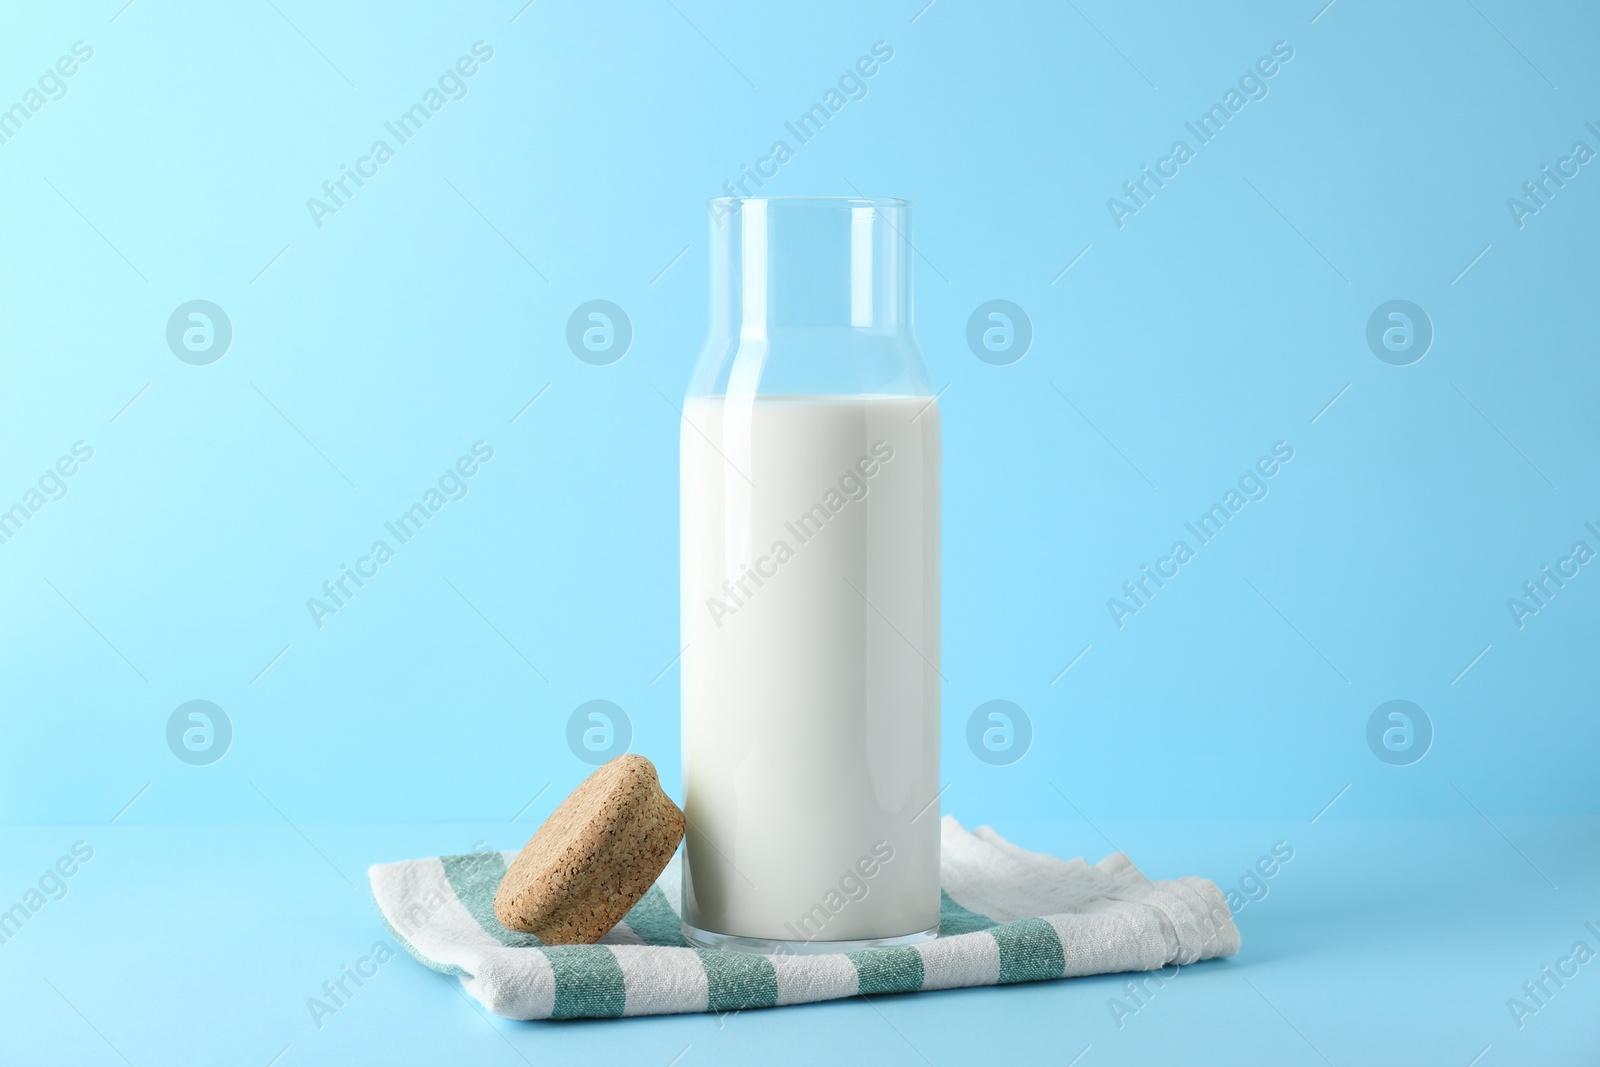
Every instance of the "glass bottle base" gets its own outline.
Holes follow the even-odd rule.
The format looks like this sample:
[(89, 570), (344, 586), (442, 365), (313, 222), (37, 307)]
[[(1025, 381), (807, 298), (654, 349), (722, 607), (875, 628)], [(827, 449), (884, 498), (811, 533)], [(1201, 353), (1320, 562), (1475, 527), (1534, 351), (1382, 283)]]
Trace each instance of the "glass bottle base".
[(698, 948), (731, 950), (767, 955), (814, 955), (852, 952), (865, 949), (909, 946), (936, 939), (940, 928), (938, 923), (927, 930), (891, 937), (851, 940), (779, 940), (755, 938), (709, 931), (681, 922), (682, 935), (691, 946)]

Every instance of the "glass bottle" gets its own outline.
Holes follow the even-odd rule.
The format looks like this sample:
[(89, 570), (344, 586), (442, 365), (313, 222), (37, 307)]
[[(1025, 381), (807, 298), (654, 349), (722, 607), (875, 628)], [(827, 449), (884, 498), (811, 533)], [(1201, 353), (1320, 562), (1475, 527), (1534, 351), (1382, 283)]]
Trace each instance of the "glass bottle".
[(694, 944), (770, 952), (816, 952), (913, 943), (936, 935), (939, 919), (939, 637), (940, 415), (913, 329), (911, 208), (905, 200), (852, 198), (733, 198), (712, 201), (711, 329), (684, 403), (681, 435), (682, 742), (687, 825), (683, 891), (685, 936)]

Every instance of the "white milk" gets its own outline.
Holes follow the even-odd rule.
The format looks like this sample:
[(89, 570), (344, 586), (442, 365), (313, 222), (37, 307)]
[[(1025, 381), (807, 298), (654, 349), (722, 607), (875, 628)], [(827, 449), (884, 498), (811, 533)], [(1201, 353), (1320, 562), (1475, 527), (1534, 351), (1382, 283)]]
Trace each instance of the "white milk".
[(686, 921), (698, 930), (748, 938), (799, 942), (891, 938), (928, 931), (939, 919), (939, 410), (929, 397), (777, 396), (742, 401), (690, 396), (681, 431), (682, 728), (687, 836), (684, 895)]

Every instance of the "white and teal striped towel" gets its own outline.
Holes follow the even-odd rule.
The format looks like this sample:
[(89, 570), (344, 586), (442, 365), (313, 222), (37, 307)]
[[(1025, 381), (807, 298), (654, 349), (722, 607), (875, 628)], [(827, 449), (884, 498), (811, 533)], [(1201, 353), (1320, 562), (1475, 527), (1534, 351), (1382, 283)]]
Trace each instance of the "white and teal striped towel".
[(733, 1010), (811, 1002), (869, 993), (908, 992), (1154, 969), (1235, 954), (1240, 940), (1224, 897), (1212, 881), (1194, 877), (1152, 883), (1119, 852), (1094, 865), (1030, 852), (1013, 845), (986, 826), (969, 833), (948, 815), (942, 823), (942, 924), (939, 938), (914, 946), (820, 955), (769, 956), (688, 947), (680, 933), (680, 877), (677, 858), (620, 924), (595, 945), (546, 946), (535, 937), (506, 930), (495, 918), (492, 897), (515, 852), (484, 852), (376, 865), (368, 871), (375, 901), (386, 923), (410, 954), (431, 968), (459, 977), (467, 991), (498, 1016), (517, 1019), (562, 1019)]

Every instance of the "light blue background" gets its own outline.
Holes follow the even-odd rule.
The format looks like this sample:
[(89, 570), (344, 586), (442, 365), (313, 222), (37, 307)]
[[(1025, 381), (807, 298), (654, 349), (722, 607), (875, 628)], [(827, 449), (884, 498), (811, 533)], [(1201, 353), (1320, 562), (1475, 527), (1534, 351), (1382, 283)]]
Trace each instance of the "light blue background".
[[(1594, 659), (1600, 568), (1587, 567), (1519, 631), (1505, 602), (1600, 522), (1594, 247), (1600, 178), (1589, 165), (1519, 230), (1505, 203), (1600, 123), (1594, 13), (1575, 4), (1455, 3), (935, 4), (477, 3), (421, 8), (107, 1), (7, 7), (0, 36), (0, 108), (18, 99), (78, 40), (95, 54), (0, 150), (0, 508), (17, 500), (79, 439), (95, 456), (0, 551), (0, 814), (17, 868), (2, 897), (91, 831), (130, 879), (176, 879), (144, 842), (194, 823), (192, 856), (259, 834), (340, 824), (500, 824), (496, 846), (515, 847), (588, 768), (565, 744), (567, 715), (587, 699), (615, 700), (677, 794), (677, 404), (706, 329), (706, 201), (752, 164), (878, 40), (895, 55), (763, 192), (910, 197), (916, 205), (918, 328), (945, 415), (944, 810), (1037, 847), (1101, 856), (1109, 844), (1059, 827), (1181, 817), (1252, 829), (1215, 847), (1131, 853), (1152, 874), (1230, 878), (1288, 829), (1348, 819), (1378, 842), (1397, 818), (1437, 862), (1355, 894), (1371, 909), (1391, 893), (1436, 894), (1477, 864), (1516, 869), (1548, 922), (1460, 1007), (1502, 1051), (1519, 1040), (1502, 1003), (1592, 915), (1560, 868), (1596, 842)], [(316, 627), (305, 603), (480, 439), (495, 457), (340, 613)], [(1295, 459), (1123, 629), (1105, 606), (1278, 440)], [(1105, 206), (1255, 63), (1283, 40), (1295, 58), (1122, 229)], [(480, 39), (494, 59), (320, 229), (305, 206)], [(1009, 767), (982, 764), (964, 743), (969, 712), (996, 697), (1017, 702), (1033, 721), (1032, 750)], [(1424, 708), (1436, 734), (1426, 758), (1405, 768), (1379, 762), (1364, 739), (1372, 709), (1399, 697)], [(235, 733), (225, 759), (197, 769), (166, 749), (166, 717), (192, 698), (224, 707)], [(567, 315), (596, 297), (626, 308), (635, 339), (619, 363), (593, 367), (565, 347)], [(997, 297), (1024, 307), (1036, 336), (1019, 363), (991, 367), (965, 347), (967, 316)], [(1420, 363), (1391, 367), (1366, 347), (1367, 316), (1396, 297), (1422, 305), (1436, 334)], [(274, 981), (259, 1061), (307, 1027), (298, 1000), (350, 953), (306, 939), (307, 973)], [(209, 367), (175, 359), (164, 334), (174, 307), (211, 299), (231, 318), (232, 348)], [(456, 834), (377, 830), (345, 839), (340, 868), (471, 845)], [(84, 903), (76, 926), (52, 904), (56, 954), (90, 967)], [(1343, 882), (1306, 875), (1301, 913), (1356, 908)], [(941, 994), (982, 1026), (995, 994)], [(345, 940), (360, 948), (376, 918), (351, 910)], [(1033, 1035), (1062, 1063), (1085, 1042)], [(1426, 1012), (1414, 1035), (1456, 1029)], [(861, 1003), (841, 1018), (880, 1026)]]

